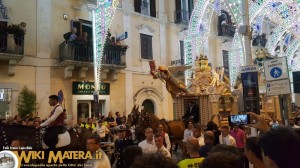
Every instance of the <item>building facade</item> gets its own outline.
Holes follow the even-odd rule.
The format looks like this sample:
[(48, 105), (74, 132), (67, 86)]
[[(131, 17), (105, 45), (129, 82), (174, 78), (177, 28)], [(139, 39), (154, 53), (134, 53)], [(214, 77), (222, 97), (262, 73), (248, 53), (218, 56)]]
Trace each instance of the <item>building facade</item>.
[[(5, 26), (26, 22), (26, 32), (20, 48), (16, 49), (14, 42), (13, 35), (1, 35), (2, 48), (0, 55), (0, 88), (3, 96), (1, 118), (16, 115), (18, 98), (20, 92), (25, 85), (36, 93), (38, 110), (34, 113), (44, 119), (49, 115), (50, 109), (48, 102), (48, 95), (57, 94), (60, 89), (64, 94), (63, 106), (67, 109), (68, 120), (75, 122), (79, 116), (85, 118), (96, 116), (100, 113), (106, 116), (109, 111), (129, 114), (134, 105), (139, 105), (141, 109), (145, 108), (149, 111), (153, 112), (160, 118), (173, 119), (173, 99), (166, 89), (164, 83), (159, 80), (154, 80), (150, 74), (149, 60), (155, 60), (156, 65), (170, 66), (172, 64), (184, 64), (183, 42), (194, 2), (190, 0), (183, 0), (168, 2), (161, 0), (125, 0), (121, 1), (116, 11), (110, 30), (111, 36), (117, 38), (126, 32), (127, 38), (117, 41), (117, 45), (128, 45), (129, 47), (126, 51), (118, 52), (112, 51), (109, 47), (104, 50), (101, 73), (101, 81), (99, 101), (99, 108), (95, 111), (94, 99), (92, 94), (94, 79), (93, 61), (91, 52), (92, 22), (92, 11), (95, 7), (95, 1), (81, 0), (30, 0), (25, 2), (18, 0), (1, 0), (0, 5), (5, 6), (6, 19), (2, 16), (1, 24)], [(76, 36), (82, 38), (86, 33), (88, 42), (84, 45), (65, 41), (66, 33), (71, 32), (74, 26), (77, 30)]]

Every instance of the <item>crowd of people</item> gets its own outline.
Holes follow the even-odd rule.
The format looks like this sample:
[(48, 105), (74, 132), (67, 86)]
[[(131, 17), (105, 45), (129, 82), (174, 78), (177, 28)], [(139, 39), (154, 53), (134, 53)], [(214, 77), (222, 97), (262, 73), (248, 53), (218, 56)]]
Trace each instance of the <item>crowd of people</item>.
[(7, 118), (9, 119), (2, 121), (6, 124), (11, 125), (20, 125), (34, 127), (38, 127), (42, 122), (41, 118), (39, 117), (31, 117), (29, 116), (21, 117), (21, 115), (16, 115), (12, 118)]
[[(172, 151), (165, 141), (166, 137), (161, 124), (157, 127), (159, 131), (154, 132), (152, 128), (147, 128), (144, 130), (145, 140), (136, 145), (131, 138), (126, 137), (125, 132), (128, 128), (122, 125), (116, 126), (117, 134), (117, 138), (115, 141), (115, 148), (114, 159), (107, 161), (106, 165), (110, 164), (109, 167), (114, 165), (118, 168), (129, 167), (136, 168), (145, 167), (190, 168), (194, 167), (207, 168), (245, 168), (249, 167), (249, 163), (253, 164), (255, 168), (279, 168), (300, 167), (300, 163), (297, 159), (300, 155), (298, 152), (300, 148), (300, 135), (297, 130), (293, 130), (291, 125), (288, 127), (281, 125), (273, 126), (277, 122), (274, 120), (270, 122), (266, 120), (264, 115), (258, 115), (254, 113), (249, 113), (252, 119), (256, 119), (257, 123), (246, 126), (238, 126), (236, 125), (231, 128), (225, 125), (220, 127), (220, 131), (216, 124), (211, 121), (206, 125), (202, 125), (198, 123), (194, 123), (193, 120), (189, 120), (184, 132), (183, 143), (183, 155), (181, 160), (174, 162)], [(258, 129), (259, 133), (258, 137), (251, 136), (250, 126)]]
[[(229, 126), (224, 125), (219, 128), (214, 122), (210, 121), (205, 125), (193, 122), (193, 117), (188, 121), (184, 132), (183, 139), (182, 158), (176, 162), (172, 159), (174, 154), (171, 147), (169, 135), (164, 130), (163, 124), (159, 123), (156, 131), (148, 127), (144, 131), (145, 139), (138, 143), (134, 142), (132, 134), (127, 134), (129, 129), (126, 122), (126, 116), (121, 117), (119, 112), (115, 112), (116, 118), (113, 117), (113, 113), (111, 111), (106, 118), (103, 116), (97, 121), (90, 117), (85, 123), (80, 117), (78, 120), (78, 126), (84, 128), (91, 130), (94, 134), (86, 139), (86, 150), (95, 155), (97, 151), (102, 153), (102, 159), (90, 159), (85, 162), (89, 167), (102, 168), (108, 168), (112, 167), (121, 168), (162, 167), (171, 168), (175, 167), (184, 168), (191, 168), (195, 167), (206, 168), (245, 168), (249, 167), (249, 162), (253, 164), (255, 168), (295, 168), (300, 167), (299, 153), (300, 149), (300, 131), (294, 129), (299, 123), (300, 108), (295, 114), (295, 122), (288, 127), (279, 124), (275, 118), (270, 122), (266, 120), (264, 115), (260, 115), (250, 112), (251, 119), (258, 122), (243, 126), (234, 125), (231, 129)], [(6, 124), (21, 124), (26, 122), (26, 126), (32, 126), (37, 128), (46, 126), (54, 128), (60, 127), (61, 123), (56, 119), (64, 119), (64, 112), (57, 100), (57, 96), (49, 96), (49, 103), (53, 108), (50, 118), (42, 122), (39, 117), (33, 118), (28, 118), (24, 121), (18, 115)], [(111, 156), (105, 148), (105, 144), (109, 141), (114, 144), (114, 150)], [(259, 130), (259, 137), (252, 137), (250, 126)], [(21, 145), (21, 141), (19, 143), (13, 140), (12, 145)], [(192, 108), (186, 112), (191, 114)]]

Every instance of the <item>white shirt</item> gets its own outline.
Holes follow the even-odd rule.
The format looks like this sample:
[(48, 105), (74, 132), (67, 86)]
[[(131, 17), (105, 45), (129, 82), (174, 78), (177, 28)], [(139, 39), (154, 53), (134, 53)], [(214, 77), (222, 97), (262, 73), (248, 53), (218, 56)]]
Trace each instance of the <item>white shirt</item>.
[(191, 130), (187, 129), (185, 129), (184, 132), (184, 136), (182, 141), (185, 142), (187, 142), (187, 139), (191, 137), (193, 137), (193, 132), (191, 128)]
[(219, 137), (220, 144), (231, 145), (232, 146), (236, 146), (236, 140), (229, 134), (225, 137), (224, 138), (221, 134)]
[(106, 133), (107, 134), (110, 132), (108, 128), (106, 126), (102, 125), (101, 127), (97, 126), (98, 127), (94, 128), (93, 132), (95, 132), (101, 137), (99, 138), (104, 138)]
[(167, 146), (166, 148), (169, 150), (171, 149), (171, 145), (170, 141), (169, 136), (166, 132), (164, 135), (164, 139)]
[(59, 105), (61, 104), (56, 104), (58, 105), (55, 105), (53, 109), (56, 107), (54, 114), (39, 126), (44, 127), (48, 125), (54, 121), (55, 121), (58, 116), (62, 113), (63, 113), (63, 108)]
[(152, 154), (157, 152), (157, 148), (154, 141), (154, 139), (153, 137), (153, 141), (150, 143), (147, 142), (146, 139), (138, 144), (138, 146), (142, 148), (143, 154)]
[(198, 139), (200, 147), (204, 146), (205, 145), (204, 141), (204, 137), (201, 133), (201, 135)]
[[(87, 160), (86, 164), (85, 162), (85, 167), (83, 168), (111, 168), (111, 166), (110, 161), (108, 157), (103, 150), (99, 149), (98, 148), (98, 153), (101, 152), (102, 154), (102, 155), (101, 159), (95, 160), (97, 159), (91, 159)], [(95, 154), (93, 154), (93, 158), (95, 158)]]
[(157, 153), (163, 156), (171, 159), (171, 155), (168, 149), (163, 146), (159, 149), (157, 149)]
[(298, 125), (294, 124), (292, 128), (300, 128)]

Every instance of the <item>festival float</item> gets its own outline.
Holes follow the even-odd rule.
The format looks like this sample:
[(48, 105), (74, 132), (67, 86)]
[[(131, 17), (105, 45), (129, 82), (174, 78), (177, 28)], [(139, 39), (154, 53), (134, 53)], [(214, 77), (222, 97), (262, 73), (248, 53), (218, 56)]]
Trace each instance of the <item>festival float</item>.
[[(200, 56), (196, 58), (195, 63), (193, 67), (189, 66), (171, 66), (167, 68), (163, 66), (160, 66), (156, 69), (154, 60), (149, 62), (152, 75), (154, 79), (160, 79), (166, 84), (166, 88), (171, 95), (172, 95), (175, 106), (175, 114), (174, 119), (180, 119), (184, 115), (188, 106), (188, 102), (192, 101), (199, 105), (199, 109), (200, 123), (205, 124), (213, 118), (214, 122), (220, 125), (228, 124), (227, 116), (231, 114), (237, 114), (237, 105), (236, 101), (232, 95), (230, 89), (230, 84), (229, 80), (224, 73), (224, 68), (222, 67), (216, 70), (212, 69), (209, 65), (207, 56), (200, 54)], [(183, 72), (187, 70), (189, 74), (187, 81), (188, 85), (185, 85), (185, 81), (177, 79), (174, 75), (178, 72)], [(219, 117), (212, 117), (217, 116)]]

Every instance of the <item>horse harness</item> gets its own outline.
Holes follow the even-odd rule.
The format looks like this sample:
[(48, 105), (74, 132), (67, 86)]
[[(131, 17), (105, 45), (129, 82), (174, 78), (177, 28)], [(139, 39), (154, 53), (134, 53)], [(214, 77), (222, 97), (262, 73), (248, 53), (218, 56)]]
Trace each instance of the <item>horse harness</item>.
[(144, 124), (145, 123), (146, 128), (149, 128), (151, 126), (151, 122), (150, 115), (147, 111), (144, 116), (142, 113), (141, 116), (140, 115), (142, 123)]

